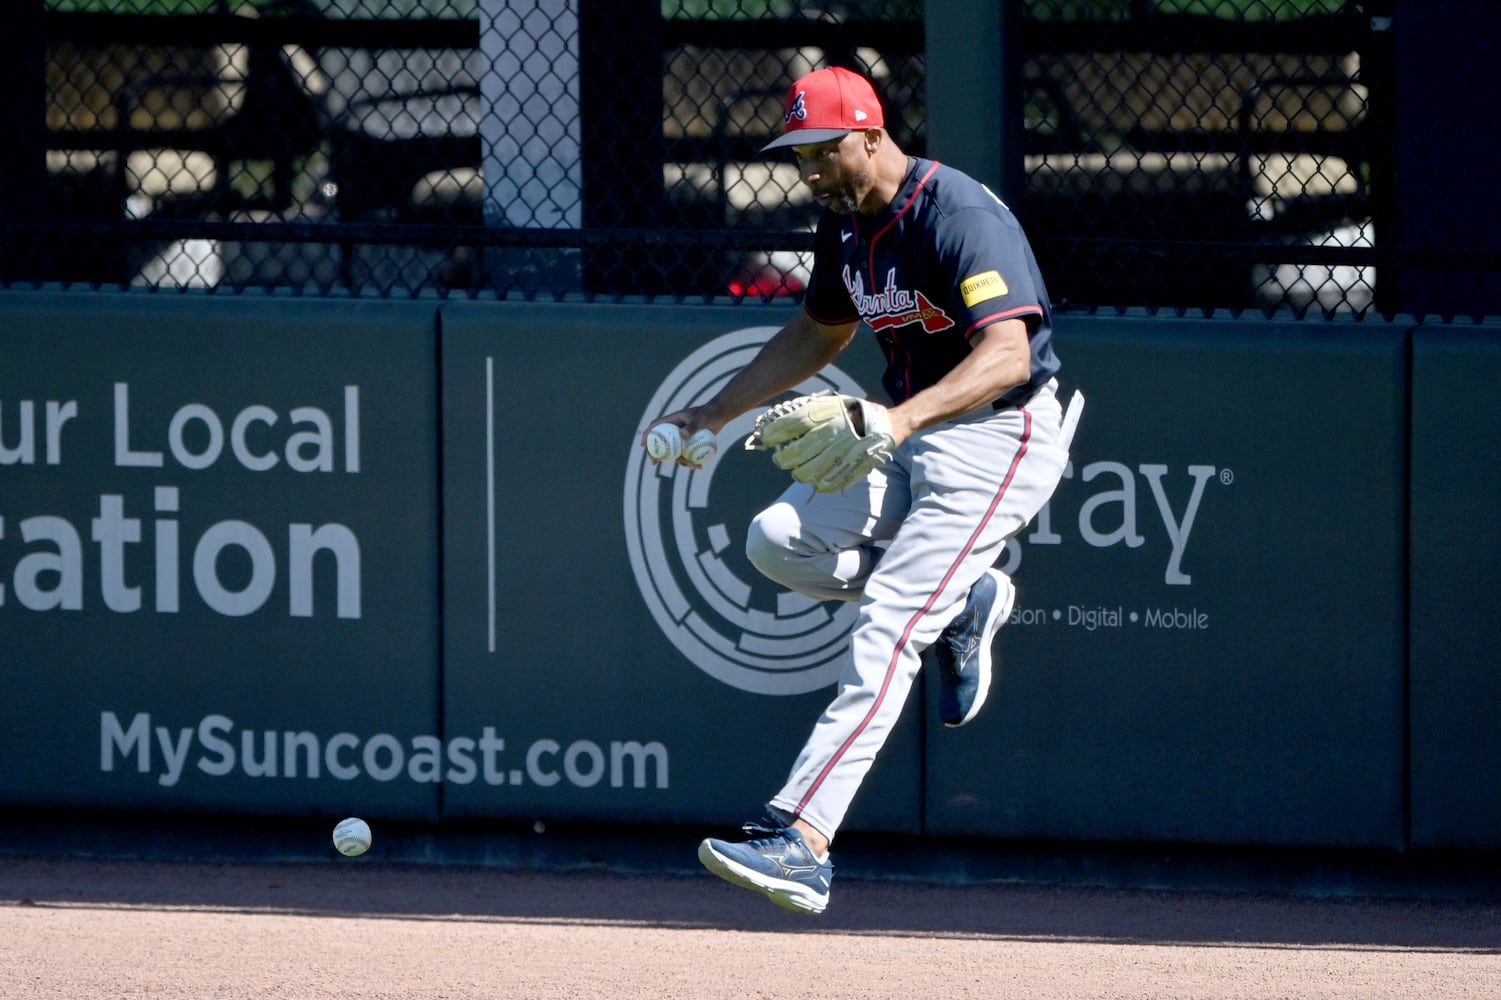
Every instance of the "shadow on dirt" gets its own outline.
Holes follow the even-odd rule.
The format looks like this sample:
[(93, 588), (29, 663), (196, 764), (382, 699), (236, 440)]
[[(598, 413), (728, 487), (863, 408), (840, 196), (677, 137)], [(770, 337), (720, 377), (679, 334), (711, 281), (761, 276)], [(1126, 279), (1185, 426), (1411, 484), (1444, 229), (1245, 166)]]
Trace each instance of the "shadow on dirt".
[(148, 818), (11, 816), (0, 821), (0, 906), (139, 907), (423, 920), (605, 924), (907, 936), (1310, 948), (1501, 952), (1501, 900), (1494, 858), (1426, 859), (1420, 864), (1367, 858), (1355, 853), (1258, 856), (1160, 848), (1064, 848), (1042, 845), (944, 844), (847, 835), (836, 853), (837, 872), (830, 909), (817, 919), (786, 912), (697, 868), (693, 850), (702, 831), (577, 828), (447, 829), (439, 840), (431, 827), (376, 822), (376, 849), (357, 860), (339, 857), (327, 839), (332, 822), (183, 821)]

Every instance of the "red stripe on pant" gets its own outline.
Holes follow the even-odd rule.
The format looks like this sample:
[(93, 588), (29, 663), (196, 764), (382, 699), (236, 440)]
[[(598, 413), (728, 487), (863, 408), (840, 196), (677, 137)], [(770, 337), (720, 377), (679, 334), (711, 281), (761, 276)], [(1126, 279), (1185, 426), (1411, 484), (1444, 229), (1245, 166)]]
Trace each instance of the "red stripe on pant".
[(822, 769), (798, 803), (795, 813), (800, 815), (834, 767), (866, 728), (881, 708), (899, 660), (900, 652), (908, 642), (911, 632), (923, 615), (927, 613), (945, 588), (993, 515), (1015, 477), (1021, 461), (1027, 452), (1031, 429), (1031, 415), (1024, 408), (1019, 410), (1023, 417), (1024, 427), (1019, 447), (1004, 478), (984, 515), (937, 588), (923, 606), (909, 621), (888, 663), (879, 692), (871, 709)]

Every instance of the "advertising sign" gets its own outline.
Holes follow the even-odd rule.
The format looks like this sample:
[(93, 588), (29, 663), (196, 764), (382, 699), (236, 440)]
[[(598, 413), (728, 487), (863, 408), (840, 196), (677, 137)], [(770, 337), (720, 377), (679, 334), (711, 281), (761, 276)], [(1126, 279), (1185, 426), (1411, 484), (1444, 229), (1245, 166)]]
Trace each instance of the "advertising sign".
[[(446, 815), (733, 824), (755, 817), (782, 782), (833, 690), (854, 608), (802, 600), (762, 578), (743, 555), (746, 526), (790, 481), (766, 456), (741, 449), (754, 412), (726, 426), (716, 456), (701, 469), (651, 464), (638, 440), (653, 418), (705, 399), (745, 363), (787, 316), (783, 310), (450, 303), (443, 310), (445, 573), (445, 728), (489, 745), (483, 772), (446, 790)], [(919, 697), (914, 698), (850, 814), (848, 827), (916, 832), (920, 821)], [(879, 352), (860, 341), (806, 387), (860, 392), (878, 384)]]
[(432, 308), (324, 302), (294, 303), (31, 294), (4, 299), (4, 364), (0, 366), (0, 727), (0, 792), (10, 802), (60, 806), (338, 813), (354, 803), (371, 815), (433, 816), (437, 800), (437, 520), (436, 381)]
[(1061, 379), (1088, 398), (1065, 477), (1049, 506), (1011, 544), (1002, 564), (1018, 585), (1017, 607), (999, 635), (1000, 674), (983, 715), (960, 731), (933, 731), (928, 737), (928, 832), (1074, 839), (1400, 846), (1403, 836), (1404, 462), (1401, 447), (1406, 405), (1405, 329), (1347, 324), (1264, 324), (1124, 317), (1058, 324)]
[(1496, 444), (1501, 438), (1501, 420), (1492, 401), (1501, 368), (1501, 327), (1494, 322), (1481, 328), (1423, 326), (1413, 335), (1413, 373), (1411, 490), (1411, 834), (1414, 847), (1501, 849), (1501, 670), (1497, 670), (1494, 605), (1501, 554), (1501, 529), (1493, 512), (1501, 480)]

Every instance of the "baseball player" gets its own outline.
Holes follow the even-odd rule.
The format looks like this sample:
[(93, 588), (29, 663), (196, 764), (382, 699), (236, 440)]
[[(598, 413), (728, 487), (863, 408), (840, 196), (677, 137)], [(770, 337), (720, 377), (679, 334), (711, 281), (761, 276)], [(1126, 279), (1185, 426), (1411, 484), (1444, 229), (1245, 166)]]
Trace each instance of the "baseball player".
[(749, 528), (747, 557), (770, 580), (816, 599), (860, 603), (835, 696), (798, 755), (784, 786), (769, 800), (765, 822), (746, 824), (747, 842), (702, 841), (698, 857), (714, 873), (796, 911), (818, 914), (827, 906), (833, 869), (828, 850), (854, 796), (902, 709), (930, 644), (943, 677), (940, 714), (950, 727), (973, 719), (989, 691), (992, 637), (1013, 609), (1014, 584), (994, 566), (1008, 538), (1020, 532), (1050, 498), (1067, 463), (1068, 434), (1056, 391), (1051, 309), (1033, 254), (1015, 217), (989, 189), (959, 171), (903, 153), (884, 130), (882, 109), (868, 80), (844, 68), (825, 68), (798, 79), (786, 95), (784, 132), (764, 149), (789, 148), (823, 212), (817, 228), (813, 271), (803, 308), (710, 401), (663, 417), (687, 433), (706, 427), (718, 432), (730, 419), (791, 389), (824, 367), (851, 342), (861, 322), (872, 330), (887, 362), (882, 382), (892, 405), (826, 393), (782, 403), (761, 415), (746, 447), (766, 448), (795, 481)]

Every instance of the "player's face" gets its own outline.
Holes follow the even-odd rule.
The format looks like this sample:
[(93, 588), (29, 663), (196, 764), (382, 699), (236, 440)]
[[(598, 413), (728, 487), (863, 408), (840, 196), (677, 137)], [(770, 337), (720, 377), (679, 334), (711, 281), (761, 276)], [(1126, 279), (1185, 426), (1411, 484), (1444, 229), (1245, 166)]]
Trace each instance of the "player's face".
[(872, 185), (868, 159), (863, 153), (862, 133), (852, 132), (839, 139), (821, 143), (794, 146), (793, 150), (802, 180), (812, 189), (816, 201), (839, 214), (851, 214), (857, 211), (863, 198), (870, 192)]

